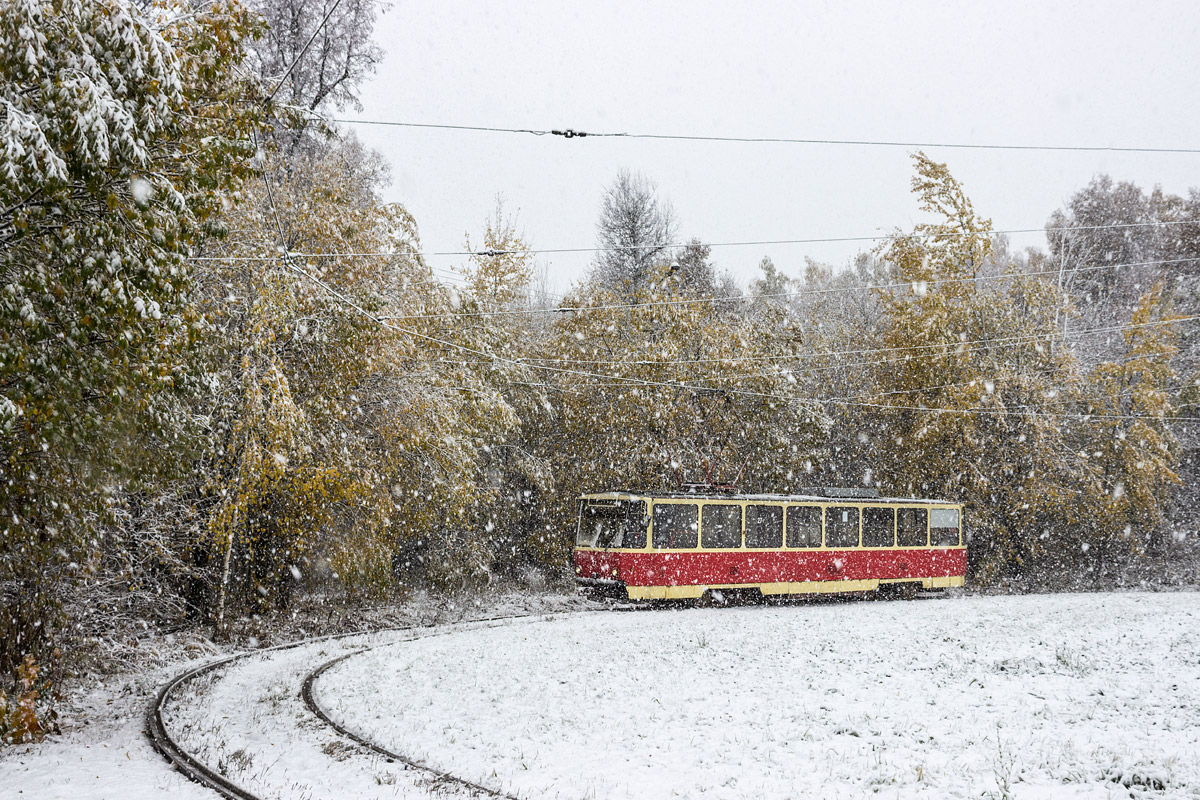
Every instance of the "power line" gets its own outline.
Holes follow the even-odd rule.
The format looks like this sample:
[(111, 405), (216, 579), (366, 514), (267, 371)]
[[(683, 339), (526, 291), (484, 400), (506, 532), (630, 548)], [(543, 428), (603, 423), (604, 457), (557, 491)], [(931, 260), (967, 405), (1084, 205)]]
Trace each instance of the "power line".
[[(847, 293), (854, 292), (911, 288), (913, 282), (897, 282), (888, 284), (834, 287), (732, 297), (710, 297), (628, 303), (590, 305), (529, 309), (512, 309), (472, 312), (459, 311), (388, 316), (383, 319), (397, 321), (505, 317), (516, 316), (540, 316), (555, 312), (586, 312), (709, 304)], [(1079, 273), (1128, 267), (1175, 264), (1200, 260), (1200, 258), (1159, 259), (1063, 269), (982, 275), (971, 278), (947, 278), (924, 281), (926, 287), (960, 283), (1000, 280), (1011, 280), (1034, 276), (1065, 274), (1073, 275)], [(438, 268), (428, 267), (437, 276), (445, 279), (464, 280), (466, 274)], [(544, 299), (551, 299), (560, 304), (563, 299), (544, 292), (536, 292)], [(282, 255), (243, 258), (250, 260), (278, 260)], [(221, 260), (222, 257), (199, 257), (195, 260)], [(300, 258), (306, 254), (290, 252), (289, 257)]]
[[(1022, 413), (1000, 409), (973, 408), (969, 409), (953, 409), (890, 405), (799, 397), (752, 391), (744, 389), (697, 386), (674, 381), (652, 381), (581, 370), (547, 366), (504, 357), (393, 325), (374, 315), (318, 278), (292, 264), (285, 258), (284, 263), (288, 268), (318, 284), (338, 300), (382, 327), (464, 352), (484, 357), (491, 361), (526, 367), (551, 373), (601, 379), (633, 386), (679, 389), (697, 392), (710, 392), (715, 391), (783, 402), (815, 405), (827, 402), (850, 407), (874, 408), (878, 410), (919, 411), (930, 413), (995, 413), (1020, 416), (1050, 416), (1033, 412)], [(1104, 415), (1076, 413), (1061, 413), (1055, 416), (1066, 418), (1101, 419), (1162, 419), (1145, 415)], [(1188, 418), (1178, 417), (1174, 421), (1200, 422), (1200, 418)]]
[[(405, 256), (425, 258), (430, 257), (465, 256), (489, 257), (507, 255), (582, 254), (606, 252), (629, 252), (680, 248), (697, 245), (711, 248), (836, 243), (871, 242), (898, 239), (922, 239), (926, 234), (895, 233), (874, 236), (829, 237), (715, 242), (682, 242), (606, 247), (529, 248), (475, 251), (468, 250), (446, 251), (426, 251), (402, 250), (367, 252), (330, 252), (322, 253), (290, 252), (293, 257), (318, 258), (399, 257)], [(1120, 229), (1190, 224), (1200, 226), (1200, 220), (1175, 220), (1088, 226), (1070, 226), (995, 230), (987, 231), (986, 235), (1040, 233), (1055, 231), (1082, 231)], [(278, 259), (278, 255), (264, 256), (189, 256), (188, 261), (268, 261)], [(945, 232), (936, 234), (940, 238), (957, 238), (984, 235), (980, 232)]]
[[(840, 287), (760, 294), (744, 297), (709, 297), (635, 303), (570, 306), (551, 309), (526, 309), (479, 312), (451, 312), (388, 317), (393, 320), (406, 320), (531, 315), (540, 315), (550, 312), (585, 312), (703, 304), (715, 304), (731, 302), (843, 293), (850, 292), (911, 288), (912, 282), (898, 282), (887, 284)], [(1200, 258), (1178, 258), (1100, 265), (1062, 270), (1049, 270), (983, 275), (972, 278), (948, 278), (925, 281), (927, 287), (947, 284), (1010, 279), (1042, 275), (1069, 274), (1127, 267), (1200, 261)]]
[[(804, 354), (794, 354), (763, 356), (739, 356), (697, 359), (656, 361), (652, 360), (606, 360), (548, 359), (529, 359), (526, 363), (560, 363), (597, 365), (624, 364), (634, 366), (657, 366), (714, 363), (731, 363), (757, 361), (803, 360), (862, 355), (936, 350), (935, 355), (947, 355), (960, 348), (965, 350), (977, 345), (983, 347), (1007, 343), (1033, 342), (1043, 339), (1049, 342), (1053, 334), (1046, 332), (1040, 333), (951, 342), (878, 348), (871, 348)], [(1115, 332), (1189, 322), (1200, 319), (1200, 314), (1166, 320), (1072, 331), (1073, 335), (1090, 335), (1098, 333)]]
[(571, 129), (545, 129), (402, 122), (397, 121), (329, 118), (323, 121), (343, 124), (496, 133), (523, 134), (538, 136), (553, 136), (567, 139), (584, 138), (609, 138), (672, 141), (858, 146), (922, 148), (941, 148), (1012, 151), (1073, 152), (1122, 152), (1178, 154), (1200, 154), (1200, 148), (1183, 148), (1111, 146), (1033, 145), (945, 142), (754, 136), (714, 136), (679, 134), (612, 132), (590, 132)]
[[(500, 356), (392, 325), (372, 314), (316, 277), (289, 264), (290, 268), (313, 281), (354, 310), (386, 328), (489, 359), (493, 362), (501, 362), (559, 374), (573, 374), (610, 381), (615, 384), (678, 389), (693, 391), (717, 391), (780, 401), (818, 404), (829, 403), (852, 407), (874, 408), (878, 410), (919, 411), (930, 413), (986, 413), (1022, 416), (1050, 416), (1033, 412), (1018, 412), (1005, 409), (972, 408), (968, 409), (952, 409), (889, 405), (832, 399), (805, 398), (739, 389), (691, 385), (675, 381), (654, 381), (580, 370), (545, 366)], [(1091, 413), (1059, 413), (1058, 417), (1090, 419), (1159, 419), (1159, 417), (1143, 415), (1102, 415)], [(1164, 324), (1199, 318), (1192, 317), (1123, 327), (1144, 327), (1154, 324)], [(1179, 418), (1173, 421), (1195, 421), (1200, 422), (1200, 418)]]

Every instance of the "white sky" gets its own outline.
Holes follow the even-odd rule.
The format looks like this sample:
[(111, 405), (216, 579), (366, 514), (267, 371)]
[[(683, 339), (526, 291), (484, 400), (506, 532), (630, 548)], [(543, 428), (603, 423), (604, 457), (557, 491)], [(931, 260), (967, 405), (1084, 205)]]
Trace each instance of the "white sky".
[[(778, 2), (542, 2), (466, 3), (402, 0), (381, 18), (376, 36), (388, 54), (362, 95), (362, 119), (484, 126), (680, 134), (1100, 146), (1200, 147), (1200, 4), (1189, 2), (1120, 3)], [(426, 250), (461, 250), (466, 231), (477, 235), (500, 194), (534, 247), (592, 247), (601, 193), (621, 167), (644, 172), (675, 206), (684, 236), (715, 242), (875, 235), (916, 221), (908, 148), (587, 139), (353, 126), (363, 141), (385, 153), (395, 172), (386, 199), (401, 202), (417, 217)], [(1035, 153), (927, 148), (929, 155), (948, 163), (980, 211), (1000, 229), (1037, 227), (1075, 191), (1099, 173), (1180, 194), (1200, 183), (1200, 154)], [(753, 278), (763, 254), (789, 275), (800, 275), (805, 256), (841, 265), (863, 246), (848, 244), (719, 248), (714, 260), (744, 283)], [(552, 287), (560, 293), (585, 274), (589, 254), (548, 256)], [(1043, 235), (1014, 236), (1014, 245), (1044, 245)], [(461, 256), (430, 259), (439, 270), (462, 264)]]

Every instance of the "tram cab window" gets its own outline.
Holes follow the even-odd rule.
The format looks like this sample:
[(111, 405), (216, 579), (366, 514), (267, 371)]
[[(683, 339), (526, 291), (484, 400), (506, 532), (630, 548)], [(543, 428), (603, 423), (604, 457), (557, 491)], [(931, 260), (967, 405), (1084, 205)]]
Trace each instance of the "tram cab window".
[(927, 510), (922, 508), (900, 508), (898, 512), (897, 525), (898, 545), (902, 547), (925, 547), (928, 543), (928, 527)]
[(739, 548), (742, 543), (742, 509), (740, 505), (708, 504), (702, 508), (701, 540), (703, 548)]
[(960, 524), (959, 513), (958, 509), (931, 509), (929, 513), (930, 545), (936, 547), (951, 547), (959, 545)]
[(597, 504), (581, 503), (579, 521), (577, 531), (576, 546), (585, 547), (605, 546), (598, 543), (603, 540), (610, 540), (619, 524), (620, 509), (616, 503), (606, 504)]
[(895, 519), (894, 510), (890, 508), (863, 508), (862, 547), (894, 547), (894, 523)]
[(645, 502), (582, 503), (575, 546), (605, 548), (643, 548), (645, 544)]
[(787, 546), (795, 548), (820, 548), (822, 541), (822, 510), (820, 506), (788, 506), (786, 514)]
[[(745, 534), (746, 548), (778, 548), (783, 546), (783, 510), (782, 506), (762, 505), (749, 505), (746, 509)], [(818, 539), (819, 537), (819, 521), (818, 523)]]
[(684, 549), (697, 547), (698, 539), (698, 505), (690, 503), (671, 503), (669, 504), (655, 504), (653, 508), (652, 537), (652, 544), (655, 549)]
[(859, 509), (855, 507), (828, 507), (826, 513), (826, 547), (855, 547), (859, 545)]

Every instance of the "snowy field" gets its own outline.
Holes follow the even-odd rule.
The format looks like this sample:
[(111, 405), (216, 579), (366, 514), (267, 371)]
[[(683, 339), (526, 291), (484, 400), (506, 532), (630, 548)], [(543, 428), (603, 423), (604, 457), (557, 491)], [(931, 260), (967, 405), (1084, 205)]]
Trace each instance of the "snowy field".
[[(168, 728), (186, 748), (262, 798), (416, 798), (471, 796), (347, 742), (308, 710), (297, 695), (304, 675), (336, 656), (369, 647), (321, 676), (316, 698), (339, 722), (384, 746), (455, 775), (526, 798), (960, 798), (1198, 798), (1200, 789), (1200, 602), (1187, 594), (1114, 594), (952, 598), (934, 601), (583, 613), (376, 633), (253, 654), (188, 687), (167, 709)], [(174, 773), (144, 742), (142, 718), (149, 695), (180, 666), (109, 681), (77, 700), (87, 722), (36, 747), (0, 749), (0, 798), (208, 798), (216, 795)], [(549, 600), (508, 611), (543, 612), (582, 607)]]
[(588, 615), (505, 629), (487, 629), (387, 646), (348, 660), (321, 678), (317, 699), (339, 722), (382, 745), (470, 779), (526, 797), (587, 798), (737, 797), (755, 798), (914, 797), (1200, 797), (1200, 607), (1195, 593), (986, 597), (903, 603), (857, 603)]

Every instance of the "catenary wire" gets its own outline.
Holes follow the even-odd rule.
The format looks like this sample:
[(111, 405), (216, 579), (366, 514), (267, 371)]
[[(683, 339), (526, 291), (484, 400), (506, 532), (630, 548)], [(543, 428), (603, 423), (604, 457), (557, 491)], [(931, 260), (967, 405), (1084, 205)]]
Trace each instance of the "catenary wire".
[[(440, 251), (398, 250), (390, 251), (358, 252), (354, 251), (315, 253), (291, 251), (292, 257), (319, 258), (399, 257), (492, 256), (522, 254), (567, 254), (613, 252), (629, 252), (647, 250), (664, 250), (698, 245), (708, 247), (734, 247), (883, 241), (895, 239), (918, 239), (927, 237), (928, 233), (894, 233), (868, 236), (832, 237), (714, 242), (668, 242), (649, 245), (638, 245), (603, 247), (531, 248), (474, 251), (470, 250)], [(984, 232), (943, 232), (935, 234), (935, 238), (958, 238), (983, 235), (1041, 233), (1056, 231), (1086, 231), (1200, 224), (1197, 220), (1169, 220), (1163, 221), (1086, 226), (1069, 226), (995, 230)], [(279, 254), (251, 256), (188, 256), (189, 261), (269, 261), (279, 258)]]
[(1200, 148), (1129, 146), (1032, 145), (949, 142), (786, 137), (754, 136), (731, 136), (622, 132), (594, 132), (569, 129), (544, 129), (421, 123), (381, 120), (329, 118), (318, 118), (322, 121), (342, 124), (474, 132), (523, 134), (538, 136), (554, 136), (568, 139), (583, 138), (610, 138), (673, 141), (818, 145), (835, 145), (865, 147), (943, 148), (1012, 151), (1073, 152), (1112, 152), (1186, 154), (1200, 154)]
[[(995, 338), (878, 348), (863, 348), (852, 350), (830, 351), (818, 353), (763, 356), (737, 356), (683, 360), (635, 360), (539, 359), (529, 359), (526, 363), (569, 363), (594, 365), (625, 364), (644, 366), (652, 366), (680, 364), (725, 363), (759, 361), (775, 361), (793, 359), (812, 360), (833, 357), (934, 350), (936, 355), (941, 355), (943, 350), (954, 350), (976, 345), (984, 347), (1011, 342), (1033, 342), (1043, 339), (1050, 341), (1054, 334), (1046, 332)], [(1115, 332), (1195, 321), (1200, 319), (1200, 314), (1142, 323), (1073, 330), (1072, 335), (1089, 335), (1097, 333)]]
[[(538, 315), (554, 312), (587, 312), (632, 309), (643, 309), (652, 307), (709, 304), (833, 294), (868, 291), (911, 288), (914, 282), (897, 282), (886, 284), (797, 290), (784, 292), (758, 294), (746, 297), (710, 297), (636, 303), (601, 304), (597, 305), (562, 306), (551, 309), (524, 309), (477, 312), (454, 312), (393, 316), (387, 318), (395, 320), (440, 319), (460, 319), (474, 317), (492, 317)], [(998, 280), (1011, 280), (1034, 276), (1062, 274), (1066, 275), (1094, 271), (1139, 266), (1172, 264), (1196, 261), (1200, 258), (1189, 257), (1109, 264), (1075, 268), (980, 275), (970, 278), (948, 278), (928, 280), (923, 282), (928, 287), (959, 283), (969, 283)]]
[[(574, 369), (570, 369), (530, 363), (497, 355), (393, 325), (379, 318), (317, 277), (285, 260), (284, 264), (297, 273), (313, 281), (349, 307), (382, 327), (464, 352), (485, 357), (493, 361), (528, 367), (552, 373), (580, 375), (584, 377), (598, 378), (628, 385), (701, 391), (715, 391), (791, 403), (796, 402), (817, 405), (828, 402), (838, 405), (900, 411), (919, 411), (929, 413), (978, 413), (1023, 414), (1002, 409), (973, 408), (969, 409), (947, 409), (806, 398), (733, 388), (699, 386), (673, 381), (652, 381)], [(1061, 413), (1058, 417), (1094, 419), (1159, 419), (1145, 415), (1104, 415), (1077, 413)], [(1200, 421), (1200, 418), (1180, 417), (1176, 421)], [(1038, 416), (1038, 412), (1023, 412), (1024, 415)]]
[[(509, 358), (462, 345), (395, 325), (375, 315), (319, 278), (293, 264), (280, 229), (281, 263), (290, 270), (312, 281), (338, 300), (380, 326), (406, 335), (491, 360), (558, 374), (573, 374), (639, 386), (653, 386), (694, 391), (720, 391), (789, 403), (796, 402), (815, 405), (827, 402), (850, 407), (874, 408), (880, 410), (910, 410), (931, 413), (1016, 413), (1000, 409), (936, 409), (808, 398), (757, 392), (734, 388), (718, 389), (713, 387), (695, 386), (677, 382), (649, 381), (581, 370), (556, 367)], [(1144, 419), (1145, 415), (1103, 415), (1062, 413), (1060, 417), (1131, 419)], [(268, 200), (277, 216), (271, 184), (264, 173), (263, 177), (268, 190)], [(1200, 418), (1174, 418), (1180, 421), (1200, 421)], [(1186, 321), (1187, 317), (1176, 319), (1160, 323)], [(896, 348), (874, 350), (882, 353)], [(1038, 412), (1025, 412), (1026, 415), (1038, 415)]]

